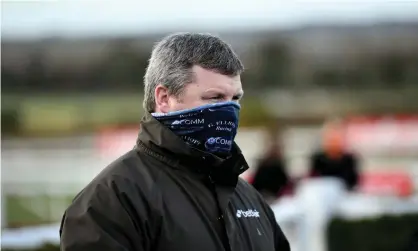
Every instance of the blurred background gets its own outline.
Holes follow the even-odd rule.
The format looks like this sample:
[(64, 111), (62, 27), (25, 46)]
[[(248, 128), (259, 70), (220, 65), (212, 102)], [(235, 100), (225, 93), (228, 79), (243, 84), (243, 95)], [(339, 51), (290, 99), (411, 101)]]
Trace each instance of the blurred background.
[(269, 201), (294, 251), (368, 250), (391, 251), (409, 250), (415, 233), (418, 229), (418, 1), (260, 1), (213, 0), (209, 2), (178, 1), (41, 1), (31, 2), (1, 1), (1, 212), (2, 248), (13, 250), (58, 250), (58, 227), (62, 214), (73, 198), (102, 168), (134, 146), (142, 113), (143, 76), (153, 44), (169, 33), (181, 31), (208, 32), (218, 35), (231, 44), (248, 68), (242, 77), (245, 95), (237, 140), (252, 168), (242, 175)]

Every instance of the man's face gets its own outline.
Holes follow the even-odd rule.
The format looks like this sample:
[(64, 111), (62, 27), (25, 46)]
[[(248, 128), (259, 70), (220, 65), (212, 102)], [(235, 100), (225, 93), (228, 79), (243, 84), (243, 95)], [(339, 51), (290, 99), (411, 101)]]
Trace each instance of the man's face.
[(242, 85), (241, 83), (240, 76), (229, 77), (203, 68), (199, 66), (194, 66), (192, 69), (194, 73), (194, 81), (186, 86), (183, 93), (178, 97), (168, 94), (167, 90), (164, 86), (160, 85), (156, 88), (155, 94), (156, 98), (156, 112), (160, 112), (164, 113), (193, 108), (207, 104), (228, 101), (234, 101), (239, 102), (243, 95)]
[(326, 153), (331, 156), (337, 156), (343, 153), (344, 151), (345, 144), (344, 143), (344, 135), (342, 130), (343, 129), (336, 126), (333, 128), (327, 129), (324, 136), (323, 141), (323, 146)]

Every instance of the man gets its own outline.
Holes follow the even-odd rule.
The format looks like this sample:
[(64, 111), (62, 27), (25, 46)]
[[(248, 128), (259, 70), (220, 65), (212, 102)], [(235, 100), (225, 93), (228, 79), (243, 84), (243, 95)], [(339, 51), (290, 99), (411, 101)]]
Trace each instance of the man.
[[(259, 162), (256, 170), (254, 176), (252, 183), (253, 187), (263, 196), (267, 203), (271, 204), (275, 202), (279, 197), (285, 193), (290, 184), (290, 180), (285, 167), (285, 162), (283, 158), (282, 151), (280, 143), (275, 142), (275, 140), (271, 140), (270, 147), (266, 152), (263, 157)], [(274, 136), (273, 139), (277, 139)]]
[(344, 132), (343, 126), (338, 122), (333, 122), (325, 125), (322, 146), (324, 148), (313, 153), (310, 160), (310, 177), (332, 177), (340, 179), (344, 183), (347, 190), (350, 191), (355, 191), (359, 181), (358, 162), (358, 158), (356, 154), (346, 151), (345, 147)]
[(243, 94), (240, 77), (244, 67), (228, 44), (216, 37), (204, 34), (179, 33), (166, 37), (154, 47), (144, 79), (145, 88), (144, 107), (147, 113), (142, 120), (136, 147), (104, 169), (74, 200), (63, 216), (60, 233), (62, 251), (133, 251), (154, 250), (159, 251), (189, 250), (204, 251), (289, 250), (289, 244), (276, 222), (272, 211), (255, 190), (237, 176), (248, 168), (242, 153), (233, 141), (236, 134), (240, 107), (238, 103)]

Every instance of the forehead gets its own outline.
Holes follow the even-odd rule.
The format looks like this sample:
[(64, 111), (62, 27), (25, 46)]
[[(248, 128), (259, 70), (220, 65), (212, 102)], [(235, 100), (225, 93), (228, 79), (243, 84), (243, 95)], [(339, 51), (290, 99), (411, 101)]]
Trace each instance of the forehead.
[(218, 89), (228, 92), (242, 92), (242, 87), (241, 80), (239, 75), (235, 76), (229, 76), (225, 75), (209, 70), (203, 68), (198, 66), (193, 66), (192, 70), (194, 74), (194, 83), (199, 87), (203, 89), (207, 89), (211, 88)]

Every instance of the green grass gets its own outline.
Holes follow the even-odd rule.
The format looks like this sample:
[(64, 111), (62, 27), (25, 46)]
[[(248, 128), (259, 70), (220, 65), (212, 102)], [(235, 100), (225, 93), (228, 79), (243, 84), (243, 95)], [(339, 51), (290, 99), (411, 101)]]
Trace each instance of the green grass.
[(44, 223), (54, 223), (60, 221), (64, 211), (71, 202), (74, 196), (57, 196), (38, 195), (34, 196), (6, 196), (6, 219), (9, 227), (16, 227), (28, 225), (34, 225)]
[[(81, 94), (39, 95), (28, 96), (10, 95), (5, 94), (2, 101), (2, 113), (9, 114), (8, 118), (9, 130), (2, 133), (12, 133), (12, 131), (18, 134), (39, 136), (58, 135), (62, 135), (92, 131), (105, 126), (114, 126), (128, 124), (138, 124), (142, 116), (142, 94), (136, 93), (125, 93), (112, 95), (108, 94), (80, 95)], [(259, 97), (247, 97), (241, 102), (242, 108), (240, 117), (240, 126), (249, 127), (263, 125), (272, 121), (272, 118), (261, 102)]]

